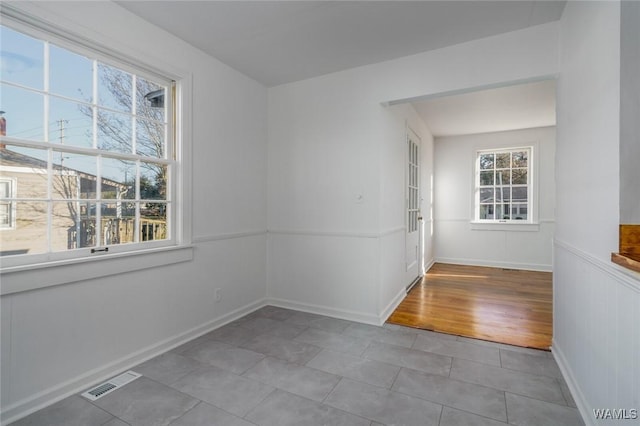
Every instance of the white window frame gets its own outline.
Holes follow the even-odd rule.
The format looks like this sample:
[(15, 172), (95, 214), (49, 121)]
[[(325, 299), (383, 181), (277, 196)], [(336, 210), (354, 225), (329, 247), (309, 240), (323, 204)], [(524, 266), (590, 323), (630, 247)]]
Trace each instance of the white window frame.
[[(538, 208), (539, 210), (538, 197), (538, 164), (536, 156), (538, 151), (538, 141), (516, 146), (511, 145), (482, 147), (478, 147), (474, 150), (471, 168), (473, 177), (472, 188), (471, 212), (470, 229), (475, 230), (504, 231), (538, 231), (539, 227)], [(479, 160), (481, 154), (519, 151), (529, 150), (528, 169), (528, 195), (527, 208), (528, 212), (526, 220), (482, 219), (479, 218), (480, 208), (480, 171)]]
[[(59, 27), (12, 6), (2, 6), (2, 25), (38, 39), (45, 40), (72, 51), (87, 55), (104, 63), (153, 80), (175, 81), (175, 113), (169, 127), (174, 126), (172, 131), (174, 136), (172, 144), (167, 150), (173, 164), (171, 188), (166, 189), (171, 195), (172, 217), (169, 221), (171, 239), (167, 240), (109, 246), (109, 252), (91, 253), (91, 248), (79, 249), (68, 252), (48, 253), (44, 255), (0, 257), (0, 277), (2, 284), (0, 291), (2, 295), (143, 269), (191, 260), (193, 256), (191, 244), (191, 204), (191, 176), (186, 171), (191, 169), (191, 153), (189, 141), (191, 137), (191, 110), (192, 76), (189, 71), (172, 67), (153, 58), (149, 61), (143, 61), (127, 46), (103, 41), (98, 43), (93, 38)], [(29, 146), (28, 142), (2, 136), (3, 144)], [(84, 149), (65, 146), (65, 151), (70, 150), (80, 153)], [(33, 143), (37, 147), (56, 149), (44, 143)], [(154, 61), (160, 65), (153, 66)], [(48, 273), (42, 274), (44, 268)]]
[[(14, 230), (16, 226), (16, 206), (15, 202), (11, 201), (0, 200), (0, 204), (8, 205), (9, 215), (9, 222), (8, 226), (4, 226), (0, 222), (0, 231)], [(9, 189), (7, 198), (14, 198), (15, 193), (16, 195), (17, 182), (16, 178), (4, 177), (0, 177), (0, 183), (4, 182), (8, 184)]]

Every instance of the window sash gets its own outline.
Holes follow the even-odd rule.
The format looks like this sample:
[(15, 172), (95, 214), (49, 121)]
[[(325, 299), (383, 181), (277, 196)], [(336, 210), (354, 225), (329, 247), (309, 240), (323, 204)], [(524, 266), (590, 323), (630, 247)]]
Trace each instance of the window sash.
[[(83, 56), (92, 58), (94, 65), (98, 61), (160, 84), (165, 87), (165, 117), (161, 124), (165, 127), (163, 158), (141, 155), (133, 149), (131, 153), (123, 153), (98, 149), (95, 143), (96, 135), (94, 126), (94, 143), (92, 147), (55, 144), (47, 140), (37, 141), (8, 136), (2, 136), (2, 144), (28, 148), (35, 148), (45, 150), (49, 159), (47, 173), (50, 181), (54, 178), (51, 157), (61, 152), (149, 164), (154, 164), (166, 168), (167, 172), (166, 194), (163, 200), (147, 199), (141, 198), (139, 193), (133, 200), (125, 201), (137, 203), (137, 207), (145, 203), (165, 206), (167, 239), (154, 241), (137, 241), (139, 234), (145, 232), (150, 235), (149, 225), (143, 225), (138, 207), (136, 211), (136, 241), (132, 244), (109, 245), (109, 253), (114, 253), (168, 246), (177, 244), (175, 225), (177, 218), (177, 209), (175, 205), (176, 171), (178, 165), (176, 148), (176, 94), (175, 83), (169, 78), (141, 64), (132, 64), (133, 61), (123, 61), (105, 53), (104, 49), (85, 42), (78, 43), (76, 37), (61, 37), (59, 32), (38, 28), (6, 18), (3, 10), (3, 26), (37, 39), (45, 44), (52, 43), (61, 48)], [(16, 266), (62, 259), (82, 258), (88, 256), (87, 249), (80, 249), (49, 251), (44, 254), (33, 254), (2, 257), (2, 266)], [(91, 102), (84, 102), (51, 92), (45, 83), (43, 89), (29, 88), (3, 80), (3, 84), (41, 94), (46, 99), (59, 99), (85, 105), (90, 108), (103, 110), (109, 112), (115, 112), (112, 108), (98, 104), (94, 97)], [(9, 205), (11, 221), (15, 220), (14, 208), (18, 201), (43, 201), (49, 206), (47, 216), (49, 243), (51, 239), (52, 213), (51, 204), (62, 201), (52, 197), (50, 182), (47, 197), (27, 198), (20, 198), (14, 194), (2, 202)], [(97, 214), (96, 223), (100, 223), (100, 209), (102, 205), (113, 203), (117, 200), (102, 199), (96, 190), (95, 198), (87, 199), (68, 198), (63, 201), (72, 203), (92, 201), (96, 204)], [(136, 115), (135, 110), (124, 114), (133, 122), (147, 118)], [(99, 183), (104, 177), (98, 174), (96, 178)], [(46, 128), (47, 107), (43, 119)], [(140, 181), (138, 176), (136, 187), (140, 188)], [(135, 142), (135, 129), (132, 133)], [(48, 134), (45, 127), (44, 134)], [(94, 88), (96, 83), (94, 75)]]
[[(533, 223), (532, 210), (533, 195), (532, 190), (532, 180), (533, 146), (521, 147), (500, 149), (480, 150), (476, 152), (475, 165), (475, 206), (474, 221), (485, 223)], [(522, 164), (522, 158), (515, 159), (514, 153), (521, 153), (526, 152), (526, 168)], [(514, 171), (518, 171), (518, 183), (513, 183)], [(526, 183), (520, 182), (524, 170), (526, 174)], [(505, 154), (508, 154), (509, 162), (505, 164)], [(523, 189), (526, 195), (526, 199), (522, 198)], [(526, 214), (526, 218), (522, 217)]]

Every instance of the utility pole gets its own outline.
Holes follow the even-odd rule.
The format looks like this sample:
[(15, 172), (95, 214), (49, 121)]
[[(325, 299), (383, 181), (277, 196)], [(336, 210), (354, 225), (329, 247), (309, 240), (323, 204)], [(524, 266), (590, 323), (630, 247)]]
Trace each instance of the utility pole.
[[(68, 120), (62, 120), (64, 119), (58, 120), (58, 121), (60, 136), (59, 134), (60, 145), (64, 144), (65, 134), (65, 125), (68, 124)], [(60, 166), (63, 166), (64, 154), (62, 151), (60, 154)]]

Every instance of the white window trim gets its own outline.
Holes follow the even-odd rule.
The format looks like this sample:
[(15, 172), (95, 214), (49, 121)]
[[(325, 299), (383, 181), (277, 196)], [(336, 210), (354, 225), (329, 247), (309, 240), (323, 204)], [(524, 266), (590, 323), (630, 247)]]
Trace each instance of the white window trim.
[[(473, 198), (470, 201), (470, 219), (469, 224), (471, 230), (484, 231), (505, 231), (534, 232), (539, 231), (539, 195), (538, 191), (539, 173), (539, 167), (537, 159), (539, 148), (539, 141), (534, 141), (517, 145), (507, 144), (499, 144), (476, 146), (472, 152), (471, 167), (471, 193)], [(529, 180), (529, 216), (526, 221), (477, 220), (477, 200), (476, 189), (477, 159), (480, 152), (489, 151), (516, 150), (524, 148), (530, 149)]]
[[(174, 172), (174, 195), (172, 202), (176, 209), (172, 229), (174, 244), (156, 248), (152, 244), (130, 251), (124, 249), (105, 254), (52, 261), (5, 266), (8, 259), (0, 259), (0, 295), (14, 293), (139, 270), (193, 260), (192, 235), (192, 166), (191, 142), (192, 138), (192, 95), (193, 77), (191, 72), (157, 58), (146, 56), (142, 58), (128, 46), (105, 39), (103, 35), (86, 28), (75, 27), (71, 30), (67, 30), (53, 23), (21, 10), (21, 4), (17, 5), (3, 5), (1, 12), (3, 24), (35, 36), (53, 41), (60, 46), (93, 51), (95, 58), (117, 66), (122, 69), (170, 79), (176, 81), (175, 104), (175, 149), (176, 164)], [(162, 74), (157, 73), (155, 69), (163, 69)], [(121, 64), (131, 64), (131, 69)], [(84, 35), (75, 31), (83, 31)]]

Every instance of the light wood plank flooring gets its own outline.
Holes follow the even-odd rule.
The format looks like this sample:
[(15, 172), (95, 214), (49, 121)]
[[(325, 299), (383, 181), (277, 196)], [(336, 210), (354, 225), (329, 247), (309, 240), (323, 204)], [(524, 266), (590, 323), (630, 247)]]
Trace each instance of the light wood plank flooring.
[(496, 268), (443, 264), (435, 264), (420, 282), (412, 290), (389, 318), (389, 323), (513, 345), (548, 350), (551, 345), (552, 333), (552, 274), (547, 272), (508, 270)]

